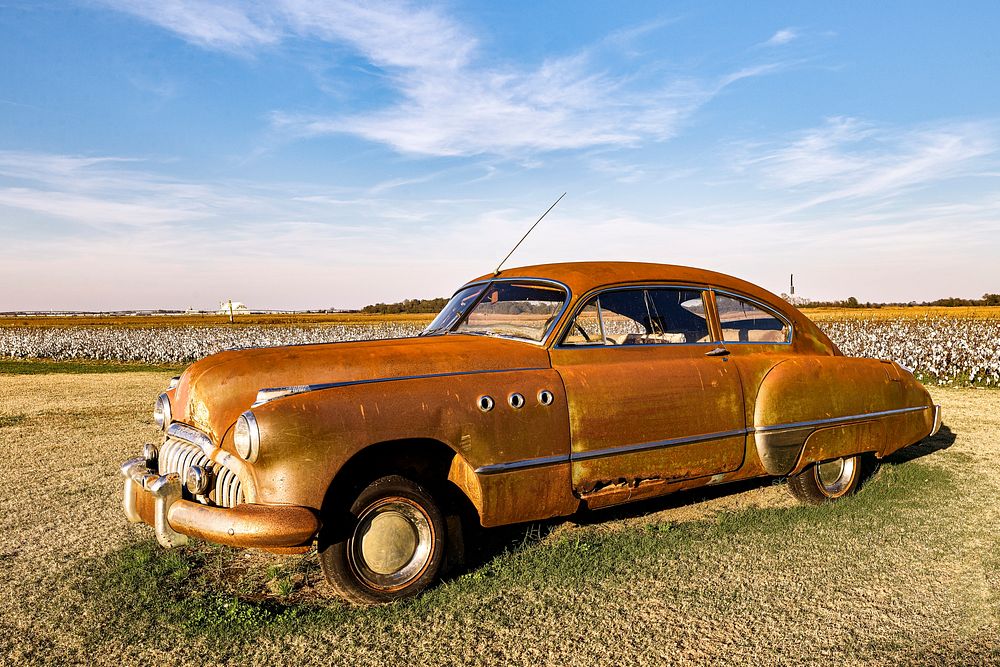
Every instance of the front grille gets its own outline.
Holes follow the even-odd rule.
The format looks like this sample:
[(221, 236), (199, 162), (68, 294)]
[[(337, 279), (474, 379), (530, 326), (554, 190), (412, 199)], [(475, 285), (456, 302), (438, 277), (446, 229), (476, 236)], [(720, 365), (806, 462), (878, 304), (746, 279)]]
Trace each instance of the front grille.
[(210, 504), (230, 508), (245, 501), (240, 478), (232, 471), (223, 465), (213, 461), (205, 454), (201, 448), (191, 443), (168, 437), (160, 449), (158, 464), (160, 475), (174, 472), (179, 473), (183, 481), (185, 471), (189, 466), (198, 465), (212, 470), (213, 484), (207, 496), (197, 496), (198, 500)]

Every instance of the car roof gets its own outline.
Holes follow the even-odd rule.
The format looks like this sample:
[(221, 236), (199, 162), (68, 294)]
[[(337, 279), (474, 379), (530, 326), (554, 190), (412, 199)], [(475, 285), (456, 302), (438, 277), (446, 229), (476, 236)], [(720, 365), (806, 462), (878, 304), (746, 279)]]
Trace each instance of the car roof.
[[(555, 280), (567, 285), (575, 296), (580, 296), (593, 289), (616, 284), (655, 283), (671, 282), (681, 284), (702, 285), (734, 290), (777, 306), (784, 305), (779, 297), (749, 282), (718, 272), (686, 266), (652, 263), (617, 261), (585, 261), (534, 265), (503, 269), (496, 278), (522, 277)], [(487, 274), (469, 282), (476, 282), (491, 279), (493, 274)]]
[[(834, 354), (835, 346), (803, 313), (780, 297), (750, 282), (719, 272), (691, 267), (665, 264), (618, 261), (584, 261), (533, 265), (504, 269), (495, 277), (500, 279), (529, 278), (554, 280), (566, 285), (572, 292), (569, 308), (575, 308), (585, 294), (592, 290), (617, 285), (640, 284), (670, 284), (712, 287), (745, 295), (763, 303), (783, 315), (792, 322), (798, 332), (796, 339), (800, 345), (806, 338), (815, 349)], [(486, 274), (468, 282), (473, 283), (494, 279), (494, 274)]]

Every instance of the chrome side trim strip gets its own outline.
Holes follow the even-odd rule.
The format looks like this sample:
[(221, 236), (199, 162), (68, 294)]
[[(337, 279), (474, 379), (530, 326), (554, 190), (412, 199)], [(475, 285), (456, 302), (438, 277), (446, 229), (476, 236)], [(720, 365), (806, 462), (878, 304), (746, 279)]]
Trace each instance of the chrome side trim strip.
[(475, 469), (475, 474), (487, 475), (510, 471), (570, 462), (570, 457), (562, 455), (543, 457), (506, 463), (489, 464)]
[(610, 456), (705, 442), (755, 433), (764, 433), (851, 422), (930, 409), (934, 409), (938, 414), (939, 406), (917, 406), (849, 416), (742, 429), (643, 443), (620, 446), (585, 452), (573, 452), (568, 455), (559, 455), (484, 465), (475, 469), (476, 474), (487, 475), (562, 463), (581, 461)]
[(216, 449), (209, 436), (196, 428), (179, 422), (174, 422), (167, 428), (167, 435), (193, 444), (201, 448), (206, 455), (209, 455), (212, 451)]
[(760, 433), (794, 429), (806, 427), (843, 423), (899, 414), (930, 409), (935, 406), (920, 406), (904, 408), (832, 418), (767, 426), (758, 426), (748, 430)]
[(655, 449), (667, 448), (745, 435), (749, 432), (746, 428), (735, 430), (656, 441), (614, 447), (584, 452), (574, 452), (570, 454), (570, 460), (575, 461), (587, 460), (609, 456), (638, 452)]
[(485, 465), (475, 469), (475, 473), (484, 475), (569, 462), (573, 462), (609, 456), (684, 445), (726, 438), (746, 435), (748, 431), (744, 429), (730, 431), (636, 444), (620, 446), (585, 452), (573, 452), (568, 455), (560, 455), (528, 459), (518, 461)]
[(492, 369), (469, 371), (462, 371), (406, 376), (398, 376), (316, 384), (284, 387), (262, 388), (258, 392), (274, 392), (278, 395), (273, 398), (254, 402), (253, 408), (275, 399), (292, 395), (333, 388), (409, 380), (464, 376), (468, 375), (550, 370), (543, 367), (526, 367), (528, 368)]

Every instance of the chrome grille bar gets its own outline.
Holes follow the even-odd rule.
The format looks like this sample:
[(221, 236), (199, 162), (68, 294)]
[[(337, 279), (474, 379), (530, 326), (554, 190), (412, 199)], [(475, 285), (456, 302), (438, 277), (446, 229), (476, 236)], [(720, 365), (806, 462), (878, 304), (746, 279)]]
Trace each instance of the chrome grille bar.
[(163, 475), (174, 472), (180, 474), (182, 479), (187, 468), (193, 465), (201, 466), (212, 470), (215, 482), (207, 497), (199, 495), (198, 500), (207, 504), (212, 504), (222, 507), (234, 507), (244, 500), (241, 481), (235, 473), (225, 466), (211, 460), (200, 445), (178, 439), (173, 435), (169, 434), (159, 451), (159, 473)]

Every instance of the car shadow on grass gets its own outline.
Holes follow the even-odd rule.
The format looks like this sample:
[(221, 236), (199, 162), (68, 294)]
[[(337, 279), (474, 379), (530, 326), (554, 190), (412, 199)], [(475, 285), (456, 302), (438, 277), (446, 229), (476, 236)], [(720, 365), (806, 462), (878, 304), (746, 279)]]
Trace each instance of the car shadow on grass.
[[(651, 517), (662, 512), (695, 506), (711, 501), (785, 483), (785, 478), (764, 477), (673, 492), (663, 496), (595, 510), (582, 508), (575, 515), (543, 521), (486, 529), (470, 526), (472, 517), (466, 517), (464, 524), (468, 544), (461, 562), (451, 564), (446, 573), (446, 578), (456, 578), (475, 570), (507, 551), (524, 548), (541, 542), (556, 529), (568, 523), (584, 526), (599, 526), (607, 523)], [(881, 460), (875, 465), (869, 465), (862, 483), (866, 483), (879, 467), (901, 465), (947, 449), (955, 443), (956, 435), (947, 425), (942, 425), (938, 433), (897, 451)]]
[(956, 439), (956, 434), (946, 425), (942, 425), (938, 433), (932, 437), (924, 439), (912, 445), (905, 447), (886, 457), (882, 460), (882, 464), (900, 464), (915, 460), (949, 448), (953, 445)]

